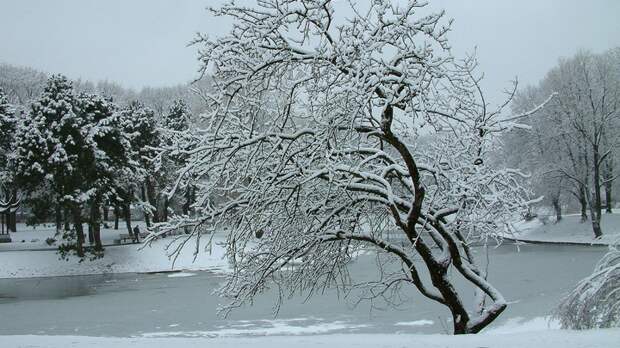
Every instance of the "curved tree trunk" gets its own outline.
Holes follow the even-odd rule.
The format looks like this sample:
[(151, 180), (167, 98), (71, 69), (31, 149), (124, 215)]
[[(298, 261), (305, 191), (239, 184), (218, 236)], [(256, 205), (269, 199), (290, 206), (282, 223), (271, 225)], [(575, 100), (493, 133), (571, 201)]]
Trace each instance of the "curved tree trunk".
[[(600, 223), (600, 215), (596, 213), (596, 209), (592, 201), (596, 199), (593, 197), (589, 200), (588, 204), (590, 212), (591, 218), (592, 227), (595, 238), (598, 239), (602, 237), (602, 231)], [(593, 196), (595, 196), (595, 193), (593, 193)]]

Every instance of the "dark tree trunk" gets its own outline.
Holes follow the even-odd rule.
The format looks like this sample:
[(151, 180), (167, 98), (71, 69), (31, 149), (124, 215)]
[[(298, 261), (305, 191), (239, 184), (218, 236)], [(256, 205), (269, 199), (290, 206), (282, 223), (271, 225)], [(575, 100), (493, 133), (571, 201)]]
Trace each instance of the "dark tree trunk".
[(129, 234), (131, 234), (133, 233), (131, 223), (131, 212), (130, 205), (128, 204), (124, 204), (123, 207), (123, 211), (127, 229)]
[(556, 223), (560, 222), (562, 220), (562, 216), (561, 205), (559, 199), (559, 197), (555, 197), (552, 199), (552, 203), (556, 217)]
[(114, 225), (114, 230), (118, 230), (119, 226), (119, 220), (120, 210), (117, 204), (116, 206), (115, 204), (114, 209), (114, 218), (115, 216)]
[(60, 203), (56, 201), (55, 212), (56, 230), (59, 231), (62, 229), (62, 208)]
[[(16, 211), (14, 212), (9, 212), (7, 215), (7, 227), (10, 233), (11, 232), (17, 232), (17, 227), (16, 229), (17, 221), (17, 213)], [(14, 188), (9, 201), (12, 205), (13, 204), (17, 203), (17, 190), (15, 189)]]
[(83, 246), (85, 237), (83, 230), (81, 214), (81, 208), (78, 206), (74, 206), (72, 209), (73, 220), (75, 229), (76, 237), (76, 252), (79, 257), (84, 257), (84, 251)]
[(612, 184), (611, 180), (607, 181), (606, 180), (605, 187), (606, 207), (606, 213), (611, 213), (613, 212), (612, 207), (613, 207), (612, 190)]
[(190, 213), (190, 209), (193, 202), (193, 187), (190, 185), (188, 185), (185, 192), (185, 201), (182, 207), (184, 216), (185, 215), (189, 215)]
[(596, 218), (600, 224), (601, 217), (602, 213), (602, 206), (601, 185), (600, 160), (600, 156), (598, 146), (593, 146), (594, 179), (594, 198), (593, 196), (594, 202), (594, 211), (596, 214)]
[(94, 236), (92, 216), (93, 212), (92, 213), (93, 208), (91, 206), (88, 222), (88, 241), (90, 245), (94, 244)]
[[(151, 212), (150, 209), (143, 209), (143, 211), (146, 227), (147, 225), (147, 228), (151, 226), (150, 217)], [(146, 192), (145, 185), (142, 185), (141, 190), (141, 196), (143, 203), (148, 203), (147, 197), (146, 196)]]
[[(193, 201), (192, 196), (193, 198), (192, 190), (192, 186), (188, 185), (185, 192), (185, 201), (182, 207), (184, 215), (189, 216), (190, 212), (190, 208)], [(184, 232), (185, 234), (189, 234), (189, 227), (185, 226), (184, 228)]]
[(605, 173), (604, 177), (605, 181), (604, 185), (605, 189), (606, 213), (612, 213), (613, 203), (612, 193), (613, 177), (613, 161), (610, 155), (605, 162)]
[(161, 221), (159, 213), (159, 206), (156, 198), (157, 196), (155, 192), (155, 186), (151, 179), (147, 177), (146, 184), (146, 198), (148, 201), (150, 205), (154, 207), (154, 210), (150, 211), (152, 212), (152, 220), (155, 224)]
[(92, 232), (95, 245), (95, 249), (99, 251), (103, 250), (101, 239), (100, 229), (101, 223), (101, 217), (100, 206), (97, 198), (92, 202), (90, 220), (90, 225)]
[(163, 215), (162, 217), (164, 222), (167, 222), (168, 220), (169, 198), (168, 200), (168, 198), (165, 194), (164, 196), (163, 209)]
[(583, 186), (581, 186), (579, 192), (579, 200), (581, 211), (581, 221), (582, 223), (587, 221), (588, 217), (587, 212), (588, 207), (587, 206), (587, 200), (585, 194), (585, 190)]
[[(596, 213), (595, 208), (591, 201), (595, 199), (595, 197), (592, 197), (589, 205), (591, 218), (593, 232), (594, 234), (596, 239), (598, 239), (602, 237), (602, 231), (600, 223), (600, 215)], [(593, 195), (595, 196), (595, 192)]]
[(64, 215), (64, 229), (65, 231), (69, 231), (70, 229), (70, 223), (72, 220), (71, 214), (69, 208), (65, 208)]
[(103, 221), (108, 221), (109, 219), (109, 206), (106, 204), (105, 204), (102, 206), (103, 210)]
[(17, 232), (17, 228), (16, 227), (17, 223), (16, 212), (10, 212), (6, 214), (7, 218), (6, 221), (6, 225), (9, 233), (10, 232)]

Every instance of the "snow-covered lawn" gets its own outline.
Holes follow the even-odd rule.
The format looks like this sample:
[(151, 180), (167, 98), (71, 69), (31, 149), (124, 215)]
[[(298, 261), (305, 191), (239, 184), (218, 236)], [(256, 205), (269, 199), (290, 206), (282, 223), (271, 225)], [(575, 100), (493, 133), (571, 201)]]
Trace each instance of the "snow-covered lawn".
[(592, 226), (589, 220), (582, 223), (579, 215), (566, 215), (559, 223), (549, 222), (543, 224), (538, 218), (528, 222), (521, 222), (515, 226), (521, 232), (515, 233), (513, 237), (525, 241), (561, 242), (580, 243), (608, 244), (613, 243), (620, 238), (620, 213), (616, 212), (612, 214), (603, 213), (601, 224), (604, 236), (600, 239), (595, 239), (592, 230)]
[[(55, 225), (51, 224), (43, 224), (32, 226), (27, 226), (21, 222), (17, 226), (17, 232), (10, 232), (12, 243), (0, 243), (0, 251), (11, 250), (36, 249), (51, 248), (46, 242), (46, 238), (54, 238), (55, 231)], [(114, 244), (114, 240), (118, 239), (120, 234), (128, 234), (124, 221), (121, 221), (118, 230), (113, 229), (113, 222), (107, 222), (108, 228), (102, 226), (101, 233), (101, 237), (103, 245), (109, 245)], [(146, 232), (146, 228), (143, 221), (132, 222), (132, 226), (138, 225), (141, 232)], [(84, 224), (83, 226), (85, 233), (87, 230), (87, 224)]]
[[(61, 260), (55, 249), (49, 247), (45, 242), (46, 238), (53, 236), (55, 228), (39, 226), (35, 229), (30, 228), (20, 225), (17, 233), (12, 233), (13, 243), (0, 244), (0, 278), (48, 277), (53, 276), (81, 275), (111, 273), (138, 272), (153, 272), (177, 270), (205, 270), (222, 271), (228, 268), (227, 262), (223, 258), (224, 250), (214, 242), (208, 250), (202, 249), (194, 261), (194, 239), (191, 239), (174, 263), (165, 247), (174, 240), (175, 236), (154, 241), (151, 245), (133, 244), (105, 247), (105, 257), (94, 261), (79, 262), (77, 258), (73, 257), (68, 260)], [(112, 244), (113, 240), (117, 238), (120, 233), (126, 233), (125, 229), (114, 230), (105, 228), (102, 232), (102, 241), (106, 244)], [(205, 246), (209, 237), (203, 235), (201, 245)], [(51, 250), (23, 250), (25, 249), (49, 249)], [(142, 225), (141, 231), (146, 231)]]
[(537, 347), (552, 348), (608, 348), (617, 347), (620, 340), (620, 329), (606, 329), (583, 331), (548, 330), (521, 331), (506, 333), (496, 333), (492, 332), (475, 335), (454, 336), (444, 335), (400, 334), (348, 334), (289, 336), (195, 338), (145, 338), (141, 337), (123, 338), (76, 336), (0, 336), (0, 346), (5, 348), (24, 347), (34, 348), (38, 347), (55, 348), (80, 347), (140, 347), (149, 348), (178, 347), (188, 348), (221, 347), (281, 348), (300, 347), (379, 347), (474, 348), (486, 347), (491, 348), (533, 348)]

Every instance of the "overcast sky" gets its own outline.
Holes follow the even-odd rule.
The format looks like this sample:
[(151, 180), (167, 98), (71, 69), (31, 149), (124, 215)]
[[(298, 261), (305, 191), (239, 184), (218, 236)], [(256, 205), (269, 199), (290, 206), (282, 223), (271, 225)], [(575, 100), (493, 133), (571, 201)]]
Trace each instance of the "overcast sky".
[[(32, 67), (54, 73), (62, 73), (72, 78), (81, 78), (95, 81), (106, 79), (116, 81), (127, 87), (160, 86), (186, 82), (195, 77), (197, 68), (196, 48), (186, 46), (198, 31), (215, 36), (223, 34), (228, 27), (225, 20), (212, 18), (205, 8), (217, 1), (196, 0), (0, 0), (0, 62)], [(535, 83), (556, 63), (558, 58), (570, 56), (581, 48), (599, 52), (620, 45), (620, 0), (594, 0), (590, 1), (550, 0), (501, 1), (495, 0), (430, 0), (431, 6), (438, 9), (445, 8), (448, 16), (455, 20), (450, 38), (456, 53), (472, 52), (475, 46), (486, 78), (485, 86), (493, 99), (498, 99), (498, 92), (508, 86), (509, 81), (518, 76), (522, 84)]]

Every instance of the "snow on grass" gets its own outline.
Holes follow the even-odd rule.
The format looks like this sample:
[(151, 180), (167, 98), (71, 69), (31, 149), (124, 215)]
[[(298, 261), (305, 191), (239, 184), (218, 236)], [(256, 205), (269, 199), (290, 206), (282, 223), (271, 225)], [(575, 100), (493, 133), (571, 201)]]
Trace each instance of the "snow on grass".
[(384, 348), (401, 347), (450, 348), (478, 348), (482, 347), (497, 348), (533, 348), (537, 347), (552, 348), (606, 348), (617, 347), (620, 340), (620, 329), (600, 329), (584, 331), (548, 330), (543, 333), (539, 331), (500, 334), (496, 333), (484, 333), (476, 335), (462, 335), (458, 336), (410, 334), (344, 334), (297, 336), (213, 337), (215, 338), (203, 337), (165, 338), (141, 337), (123, 338), (76, 336), (36, 336), (32, 335), (14, 336), (0, 336), (0, 347), (7, 348), (27, 347), (38, 348), (93, 347), (120, 348), (129, 346), (139, 348), (201, 348), (208, 347), (229, 348), (236, 347), (245, 348), (336, 347)]
[(527, 222), (523, 221), (518, 223), (515, 227), (520, 231), (513, 236), (509, 236), (525, 241), (564, 242), (581, 243), (594, 243), (609, 244), (615, 242), (620, 236), (620, 213), (615, 213), (611, 214), (605, 213), (602, 216), (601, 225), (603, 232), (603, 237), (600, 239), (595, 239), (592, 230), (591, 221), (581, 222), (579, 215), (567, 215), (558, 223), (549, 222), (544, 224), (537, 219)]
[(560, 329), (560, 322), (550, 317), (538, 317), (530, 319), (526, 319), (522, 317), (509, 318), (505, 323), (500, 326), (487, 329), (487, 333), (500, 334), (515, 334), (525, 332), (545, 331), (550, 329), (555, 330)]
[(191, 277), (196, 275), (196, 273), (184, 272), (180, 272), (178, 273), (173, 273), (168, 275), (169, 278), (176, 278)]
[(393, 325), (400, 326), (420, 326), (433, 325), (434, 323), (435, 322), (431, 320), (427, 320), (421, 319), (423, 320), (419, 320), (404, 322), (397, 322)]
[(294, 318), (292, 319), (258, 320), (254, 321), (239, 321), (239, 324), (235, 324), (224, 326), (220, 326), (217, 330), (207, 331), (182, 331), (162, 332), (144, 333), (139, 337), (148, 338), (179, 337), (203, 337), (207, 338), (226, 337), (270, 336), (293, 335), (309, 335), (324, 334), (336, 331), (367, 328), (369, 325), (361, 324), (356, 324), (340, 321), (322, 322), (315, 318)]
[[(151, 245), (133, 244), (106, 247), (104, 257), (93, 261), (86, 260), (81, 262), (75, 257), (71, 257), (67, 260), (61, 260), (55, 250), (28, 251), (6, 251), (0, 252), (0, 278), (15, 278), (42, 277), (115, 273), (137, 273), (182, 270), (194, 271), (199, 270), (208, 270), (218, 272), (226, 272), (229, 268), (228, 262), (224, 258), (225, 250), (218, 243), (216, 237), (208, 250), (201, 249), (194, 261), (195, 239), (191, 238), (174, 263), (169, 251), (165, 248), (174, 241), (173, 237), (156, 240)], [(203, 236), (201, 245), (205, 245), (208, 238)]]

